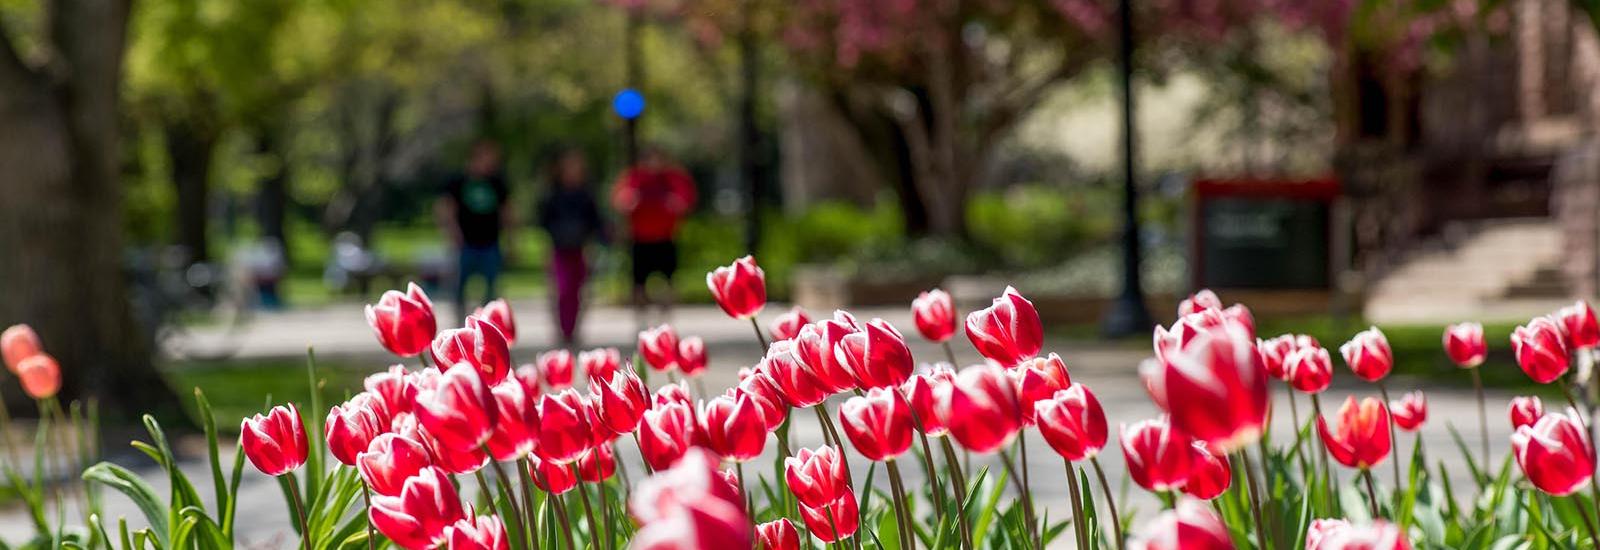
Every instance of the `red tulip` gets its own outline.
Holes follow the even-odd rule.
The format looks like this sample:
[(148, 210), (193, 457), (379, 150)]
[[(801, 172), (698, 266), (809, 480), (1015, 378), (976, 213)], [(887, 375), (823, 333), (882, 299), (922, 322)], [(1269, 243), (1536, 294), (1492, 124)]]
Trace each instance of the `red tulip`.
[(42, 353), (42, 343), (36, 332), (29, 325), (23, 324), (9, 326), (5, 331), (0, 332), (0, 352), (7, 368), (15, 373), (21, 361), (29, 357)]
[(833, 319), (826, 319), (804, 327), (794, 341), (796, 343), (795, 352), (801, 362), (828, 391), (834, 393), (854, 389), (856, 383), (846, 364), (840, 361), (835, 351), (845, 336), (860, 330), (860, 324), (848, 312), (836, 311)]
[(839, 449), (829, 446), (823, 446), (814, 451), (802, 448), (793, 456), (786, 458), (784, 464), (787, 486), (802, 505), (819, 508), (835, 501), (850, 490), (847, 474)]
[(267, 415), (258, 414), (241, 422), (240, 445), (247, 458), (261, 472), (270, 476), (280, 476), (300, 467), (307, 459), (309, 447), (303, 421), (295, 405), (291, 402), (287, 407), (281, 406), (273, 407)]
[(1294, 335), (1286, 334), (1266, 340), (1257, 340), (1257, 351), (1260, 356), (1264, 370), (1272, 377), (1282, 380), (1288, 379), (1285, 363), (1286, 358), (1297, 348)]
[(590, 428), (591, 439), (590, 448), (612, 444), (620, 434), (610, 429), (601, 416), (598, 399), (591, 395), (584, 398), (585, 404), (584, 410), (587, 422)]
[(1443, 337), (1443, 346), (1450, 359), (1461, 368), (1473, 368), (1483, 363), (1487, 354), (1487, 349), (1481, 324), (1474, 322), (1465, 322), (1448, 326)]
[(951, 296), (943, 290), (936, 288), (922, 293), (912, 302), (911, 309), (916, 327), (925, 339), (937, 343), (947, 342), (953, 335), (956, 329), (955, 312)]
[(643, 526), (630, 545), (630, 549), (662, 549), (683, 550), (705, 548), (750, 548), (754, 543), (751, 523), (744, 511), (742, 499), (735, 488), (724, 482), (717, 468), (719, 458), (699, 448), (687, 453), (671, 467), (661, 470), (640, 484), (633, 492), (629, 501), (629, 511)]
[(693, 400), (687, 387), (686, 382), (680, 380), (679, 382), (668, 384), (658, 387), (652, 397), (652, 407), (658, 407), (666, 403), (677, 403), (692, 407), (693, 405)]
[(612, 372), (607, 378), (594, 380), (591, 385), (592, 401), (596, 408), (600, 419), (611, 431), (617, 434), (630, 433), (637, 429), (645, 410), (649, 408), (649, 395), (647, 387), (631, 370), (621, 369)]
[(410, 435), (415, 437), (428, 449), (431, 464), (451, 474), (473, 474), (482, 469), (489, 461), (489, 454), (482, 446), (468, 449), (458, 449), (450, 447), (440, 442), (438, 438), (424, 427), (419, 427)]
[(1209, 289), (1202, 289), (1181, 301), (1178, 308), (1178, 316), (1180, 317), (1208, 310), (1222, 310), (1224, 307), (1218, 295)]
[(392, 365), (386, 370), (367, 376), (363, 384), (366, 391), (382, 401), (385, 409), (392, 415), (403, 413), (408, 413), (412, 411), (417, 389), (414, 378), (408, 377), (406, 369), (401, 365)]
[(1248, 327), (1230, 319), (1201, 329), (1185, 343), (1167, 352), (1163, 361), (1149, 363), (1143, 368), (1148, 389), (1157, 403), (1168, 412), (1177, 428), (1225, 453), (1257, 440), (1264, 431), (1269, 402), (1267, 374), (1260, 364), (1261, 359), (1255, 348), (1255, 339)]
[(1555, 317), (1559, 319), (1566, 333), (1568, 347), (1577, 350), (1588, 349), (1600, 344), (1600, 322), (1597, 322), (1596, 314), (1586, 301), (1579, 300), (1570, 306), (1562, 308), (1556, 312)]
[(772, 344), (756, 370), (768, 378), (784, 402), (791, 407), (800, 408), (810, 407), (825, 400), (830, 393), (800, 361), (794, 347), (793, 340), (780, 340)]
[(616, 466), (614, 451), (610, 444), (597, 445), (597, 446), (577, 461), (579, 476), (582, 481), (592, 483), (598, 483), (610, 478), (614, 475)]
[(369, 488), (378, 495), (399, 496), (407, 479), (417, 474), (430, 465), (430, 457), (427, 450), (421, 442), (393, 433), (381, 434), (374, 439), (368, 449), (357, 455), (356, 466), (359, 473)]
[(1341, 355), (1357, 377), (1370, 382), (1381, 380), (1391, 372), (1394, 362), (1391, 348), (1384, 334), (1375, 326), (1353, 336), (1351, 340), (1340, 346)]
[(509, 544), (504, 524), (497, 516), (478, 516), (474, 518), (463, 518), (446, 529), (449, 550), (509, 550)]
[(858, 505), (854, 493), (846, 491), (835, 501), (825, 506), (815, 508), (801, 505), (800, 510), (804, 521), (810, 533), (824, 543), (831, 543), (854, 536), (857, 532), (859, 525)]
[(418, 475), (408, 478), (399, 496), (373, 495), (369, 509), (369, 519), (374, 527), (397, 545), (410, 550), (432, 549), (447, 541), (447, 529), (458, 521), (467, 518), (461, 501), (447, 473), (436, 468), (425, 468)]
[(511, 367), (509, 349), (506, 339), (494, 325), (479, 317), (468, 316), (463, 328), (442, 331), (433, 341), (432, 354), (435, 365), (442, 369), (461, 363), (470, 364), (481, 372), (485, 383), (489, 385), (497, 384), (509, 374)]
[(1509, 412), (1511, 423), (1513, 430), (1521, 427), (1534, 425), (1545, 414), (1541, 399), (1536, 396), (1519, 396), (1513, 398), (1510, 403)]
[(794, 306), (793, 308), (782, 314), (771, 322), (769, 330), (775, 342), (790, 340), (796, 337), (804, 326), (812, 322), (801, 306)]
[(1147, 419), (1121, 429), (1121, 445), (1130, 477), (1143, 488), (1154, 492), (1173, 490), (1183, 485), (1190, 473), (1193, 461), (1192, 438), (1170, 424), (1168, 416), (1164, 415), (1155, 419)]
[(1399, 400), (1388, 403), (1395, 424), (1399, 429), (1410, 432), (1416, 432), (1427, 419), (1427, 403), (1426, 398), (1421, 389), (1404, 394)]
[(1298, 348), (1287, 357), (1284, 364), (1290, 385), (1299, 391), (1309, 394), (1320, 393), (1330, 387), (1333, 371), (1330, 355), (1326, 349), (1313, 345)]
[(936, 437), (948, 434), (948, 427), (939, 411), (940, 395), (947, 394), (955, 379), (955, 372), (947, 365), (940, 364), (927, 367), (926, 372), (915, 374), (910, 377), (901, 389), (911, 407), (916, 419), (921, 423), (919, 427), (926, 435)]
[(1306, 550), (1409, 550), (1411, 545), (1398, 527), (1380, 519), (1370, 525), (1356, 526), (1343, 519), (1317, 519), (1312, 522), (1306, 534)]
[(861, 331), (845, 335), (835, 348), (836, 360), (850, 371), (860, 389), (896, 387), (908, 378), (916, 365), (900, 331), (883, 319), (873, 319), (864, 325)]
[(1178, 503), (1175, 509), (1163, 512), (1139, 531), (1130, 547), (1137, 550), (1233, 550), (1235, 547), (1226, 527), (1218, 516), (1200, 500), (1186, 499)]
[(620, 369), (623, 361), (617, 348), (606, 347), (582, 351), (577, 356), (577, 365), (591, 381), (610, 379), (612, 373)]
[[(1171, 352), (1188, 346), (1193, 339), (1200, 334), (1213, 331), (1223, 327), (1228, 327), (1245, 334), (1253, 341), (1255, 341), (1254, 322), (1248, 310), (1237, 304), (1226, 309), (1212, 309), (1202, 310), (1180, 317), (1170, 329), (1158, 326), (1153, 331), (1154, 352), (1157, 358), (1164, 361)], [(1297, 337), (1296, 344), (1301, 341)]]
[(1517, 327), (1510, 338), (1517, 360), (1522, 369), (1536, 382), (1542, 384), (1551, 383), (1566, 373), (1569, 367), (1569, 359), (1563, 327), (1546, 316), (1532, 319), (1527, 325)]
[(1194, 442), (1191, 448), (1192, 468), (1181, 488), (1182, 492), (1190, 496), (1204, 500), (1210, 500), (1220, 495), (1228, 489), (1231, 483), (1231, 468), (1228, 458), (1224, 455), (1212, 453), (1203, 442)]
[(561, 466), (576, 460), (589, 450), (594, 440), (587, 409), (591, 405), (579, 394), (570, 388), (554, 395), (548, 394), (541, 396), (538, 407), (538, 414), (540, 421), (539, 440), (536, 446), (540, 456)]
[(376, 305), (366, 305), (365, 312), (366, 320), (376, 334), (381, 345), (391, 352), (401, 357), (415, 356), (427, 350), (436, 332), (436, 323), (432, 304), (419, 286), (410, 282), (405, 293), (393, 290), (385, 292)]
[(537, 444), (540, 424), (536, 399), (527, 393), (524, 387), (515, 379), (509, 379), (495, 386), (491, 390), (497, 411), (498, 420), (486, 445), (493, 458), (499, 461), (514, 461), (531, 452)]
[(539, 354), (535, 361), (540, 377), (549, 388), (557, 391), (572, 387), (575, 375), (575, 358), (570, 351), (563, 349), (556, 349)]
[(912, 441), (912, 420), (910, 406), (895, 388), (873, 388), (863, 396), (854, 396), (839, 407), (839, 416), (844, 433), (861, 455), (873, 461), (880, 462), (895, 459), (909, 449)]
[(558, 495), (563, 494), (573, 489), (579, 480), (569, 465), (558, 463), (536, 452), (527, 457), (530, 469), (530, 474), (538, 488), (548, 493)]
[(544, 394), (541, 381), (542, 377), (538, 367), (534, 364), (528, 363), (517, 367), (507, 379), (514, 379), (518, 384), (522, 386), (525, 394), (531, 398)]
[(638, 430), (640, 452), (644, 460), (652, 469), (659, 470), (668, 468), (682, 456), (690, 448), (694, 426), (693, 412), (686, 403), (670, 402), (644, 412)]
[(418, 421), (445, 446), (454, 451), (465, 451), (477, 449), (487, 441), (498, 420), (495, 398), (478, 369), (468, 363), (459, 363), (444, 371), (437, 388), (420, 390), (417, 396), (414, 409)]
[(498, 328), (508, 344), (514, 344), (516, 337), (516, 325), (512, 311), (507, 301), (502, 298), (494, 300), (474, 311), (473, 316), (484, 319)]
[(33, 399), (40, 400), (54, 397), (59, 391), (61, 387), (61, 377), (60, 366), (53, 356), (46, 353), (38, 353), (24, 359), (18, 364), (15, 373), (25, 392)]
[(747, 255), (734, 261), (731, 265), (717, 268), (706, 275), (706, 282), (712, 296), (724, 312), (731, 317), (742, 320), (754, 317), (763, 309), (767, 300), (765, 274), (752, 257)]
[(354, 466), (358, 455), (368, 449), (373, 439), (389, 430), (390, 420), (380, 398), (368, 393), (360, 393), (347, 402), (331, 408), (325, 423), (325, 439), (329, 450), (336, 460), (348, 466)]
[(675, 330), (669, 325), (665, 324), (640, 332), (639, 337), (638, 350), (640, 355), (650, 367), (657, 371), (669, 371), (678, 368), (679, 341)]
[(691, 336), (681, 340), (678, 346), (678, 354), (677, 367), (686, 377), (696, 377), (702, 374), (709, 365), (704, 342), (699, 336)]
[(950, 390), (940, 395), (937, 417), (947, 426), (952, 437), (968, 449), (982, 453), (992, 452), (1009, 443), (1022, 427), (1023, 415), (1014, 385), (999, 367), (991, 365), (975, 365), (963, 369), (951, 385)]
[[(771, 377), (755, 369), (745, 367), (740, 369), (739, 382), (736, 388), (745, 392), (754, 397), (769, 432), (776, 431), (786, 419), (788, 412), (787, 402), (783, 398)], [(734, 388), (730, 388), (727, 394), (732, 396)]]
[(699, 433), (704, 437), (707, 448), (729, 460), (736, 462), (745, 462), (757, 457), (764, 448), (768, 433), (768, 425), (756, 397), (743, 390), (735, 388), (727, 395), (717, 397), (702, 403), (697, 417)]
[(965, 320), (967, 336), (982, 355), (1000, 365), (1009, 367), (1038, 354), (1042, 344), (1042, 327), (1037, 311), (1031, 303), (1014, 289), (1008, 286), (1002, 296), (994, 299), (993, 304), (988, 308), (970, 313)]
[(1035, 403), (1042, 399), (1046, 399), (1072, 384), (1066, 365), (1057, 354), (1052, 353), (1046, 358), (1035, 358), (1024, 361), (1014, 368), (1006, 372), (1015, 382), (1025, 425), (1034, 425)]
[(717, 469), (722, 459), (706, 449), (697, 447), (689, 450), (666, 467), (657, 469), (654, 475), (639, 484), (631, 494), (628, 504), (630, 514), (641, 523), (649, 524), (668, 518), (675, 510), (698, 502), (719, 501), (737, 506), (742, 510), (743, 500), (736, 486), (725, 481), (722, 470)]
[(1362, 400), (1358, 407), (1356, 399), (1352, 396), (1347, 398), (1338, 412), (1339, 424), (1337, 430), (1331, 432), (1324, 418), (1318, 417), (1319, 433), (1329, 453), (1336, 461), (1350, 468), (1367, 469), (1381, 462), (1390, 455), (1392, 447), (1389, 428), (1390, 414), (1387, 408), (1380, 400), (1368, 397)]
[(799, 534), (793, 524), (786, 518), (781, 518), (777, 520), (756, 525), (757, 535), (757, 550), (800, 550), (801, 546)]
[(1079, 461), (1094, 457), (1104, 448), (1108, 437), (1107, 423), (1104, 411), (1094, 394), (1081, 384), (1072, 384), (1048, 398), (1040, 400), (1034, 404), (1040, 433), (1056, 452), (1069, 461)]
[(1513, 455), (1526, 478), (1538, 489), (1554, 496), (1565, 496), (1579, 490), (1592, 480), (1596, 464), (1596, 457), (1587, 432), (1579, 421), (1576, 410), (1568, 409), (1568, 413), (1553, 412), (1546, 414), (1531, 426), (1520, 426), (1511, 437)]

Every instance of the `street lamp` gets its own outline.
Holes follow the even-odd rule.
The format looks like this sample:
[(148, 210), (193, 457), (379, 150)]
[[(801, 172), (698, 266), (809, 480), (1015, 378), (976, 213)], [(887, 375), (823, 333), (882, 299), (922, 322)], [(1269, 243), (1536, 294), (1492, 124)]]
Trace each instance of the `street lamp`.
[(1120, 0), (1120, 70), (1122, 93), (1123, 199), (1122, 206), (1123, 221), (1122, 236), (1122, 290), (1102, 318), (1102, 332), (1108, 337), (1122, 337), (1148, 331), (1153, 323), (1143, 299), (1140, 266), (1142, 256), (1137, 204), (1136, 159), (1135, 97), (1133, 87), (1133, 69), (1134, 33), (1131, 0)]

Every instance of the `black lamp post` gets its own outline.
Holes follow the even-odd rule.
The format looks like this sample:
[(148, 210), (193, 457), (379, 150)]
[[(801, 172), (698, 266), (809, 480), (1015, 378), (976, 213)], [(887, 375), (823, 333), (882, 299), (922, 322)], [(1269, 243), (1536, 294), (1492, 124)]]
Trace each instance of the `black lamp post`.
[(1122, 111), (1123, 180), (1122, 276), (1122, 290), (1102, 319), (1102, 333), (1112, 337), (1127, 336), (1147, 331), (1154, 325), (1143, 299), (1140, 268), (1142, 254), (1137, 204), (1136, 159), (1135, 97), (1133, 87), (1133, 69), (1134, 33), (1131, 0), (1120, 0), (1120, 71), (1123, 100)]

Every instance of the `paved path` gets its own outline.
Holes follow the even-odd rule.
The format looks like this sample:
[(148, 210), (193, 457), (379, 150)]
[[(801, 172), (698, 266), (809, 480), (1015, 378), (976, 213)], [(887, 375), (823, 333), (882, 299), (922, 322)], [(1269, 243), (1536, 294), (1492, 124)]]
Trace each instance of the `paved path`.
[[(1116, 427), (1158, 414), (1135, 374), (1137, 363), (1149, 353), (1140, 344), (1050, 340), (1045, 350), (1059, 352), (1070, 366), (1074, 380), (1090, 386), (1105, 405), (1113, 430), (1111, 447), (1101, 455), (1115, 486), (1126, 477), (1121, 453), (1116, 446)], [(376, 346), (357, 307), (340, 310), (276, 315), (260, 320), (246, 353), (258, 356), (299, 355), (308, 341), (322, 354), (368, 355)], [(747, 325), (728, 319), (713, 307), (687, 307), (678, 309), (674, 323), (682, 334), (706, 337), (712, 364), (706, 382), (713, 391), (733, 384), (738, 367), (752, 363), (760, 353)], [(1445, 460), (1459, 492), (1472, 485), (1445, 425), (1453, 422), (1477, 449), (1477, 408), (1469, 387), (1436, 387), (1428, 387), (1431, 419), (1422, 432), (1432, 460)], [(247, 548), (290, 548), (285, 509), (276, 484), (249, 469), (241, 490), (240, 537)], [(1066, 496), (1061, 461), (1036, 434), (1029, 437), (1029, 460), (1039, 501), (1050, 518), (1066, 517)], [(602, 310), (589, 318), (585, 327), (594, 342), (631, 347), (634, 325), (626, 310)], [(1505, 412), (1510, 395), (1491, 391), (1489, 408), (1491, 437), (1497, 462), (1506, 455), (1509, 430)], [(1334, 409), (1349, 393), (1376, 394), (1376, 388), (1354, 384), (1354, 379), (1341, 370), (1334, 388), (1324, 395), (1324, 405)], [(793, 437), (800, 446), (815, 447), (823, 441), (813, 414), (795, 414)], [(23, 541), (31, 531), (19, 510), (0, 513), (0, 537), (8, 541)], [(548, 324), (538, 319), (533, 304), (517, 304), (524, 335), (549, 334)], [(1291, 434), (1288, 408), (1280, 385), (1274, 388), (1277, 401), (1273, 432), (1281, 439)], [(134, 525), (142, 521), (136, 509), (124, 498), (113, 494), (107, 498), (108, 517), (127, 516)], [(883, 309), (857, 311), (860, 317), (881, 316), (912, 333), (907, 311)], [(203, 495), (210, 494), (204, 462), (197, 459), (184, 464)], [(913, 351), (919, 359), (938, 360), (944, 357), (940, 349), (908, 334), (914, 342)], [(1131, 487), (1128, 505), (1147, 513), (1156, 506), (1154, 499)], [(635, 465), (630, 471), (641, 472), (632, 442), (623, 438), (619, 453)], [(979, 357), (963, 340), (956, 346), (960, 362), (976, 362)], [(537, 349), (530, 340), (540, 340), (540, 336), (524, 336), (517, 354), (527, 358)], [(134, 457), (123, 460), (127, 465), (155, 475), (147, 461)], [(907, 463), (908, 483), (920, 483), (921, 468)], [(1403, 379), (1390, 381), (1395, 393), (1409, 389), (1417, 384)], [(1387, 465), (1376, 472), (1380, 484), (1393, 483)], [(852, 463), (863, 478), (865, 460), (852, 452)], [(1401, 434), (1401, 447), (1409, 457), (1412, 435)], [(753, 464), (771, 464), (773, 450), (770, 444), (768, 454)], [(1309, 404), (1301, 398), (1301, 415), (1309, 415)], [(162, 491), (164, 483), (152, 482)], [(1347, 471), (1340, 478), (1351, 479)], [(830, 408), (837, 411), (838, 400)]]

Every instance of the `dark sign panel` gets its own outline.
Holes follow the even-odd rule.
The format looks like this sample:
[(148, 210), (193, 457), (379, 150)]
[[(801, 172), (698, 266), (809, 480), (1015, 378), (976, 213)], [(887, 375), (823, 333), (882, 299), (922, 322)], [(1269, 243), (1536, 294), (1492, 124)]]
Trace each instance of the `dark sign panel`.
[(1204, 180), (1196, 182), (1194, 195), (1192, 275), (1195, 288), (1272, 289), (1325, 289), (1330, 287), (1330, 248), (1332, 200), (1338, 196), (1338, 184), (1330, 180), (1298, 181), (1229, 181)]

